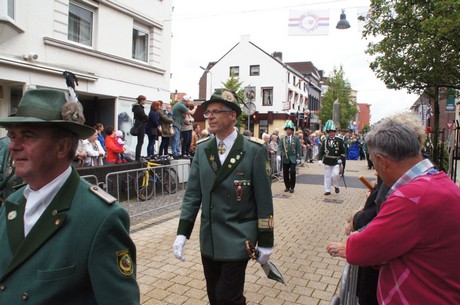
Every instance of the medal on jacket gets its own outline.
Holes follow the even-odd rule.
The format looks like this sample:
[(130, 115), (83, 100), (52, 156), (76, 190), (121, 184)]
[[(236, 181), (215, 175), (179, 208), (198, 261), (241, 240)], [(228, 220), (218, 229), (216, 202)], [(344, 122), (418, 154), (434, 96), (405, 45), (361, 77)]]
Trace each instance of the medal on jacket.
[(211, 155), (209, 159), (211, 161), (211, 165), (213, 170), (216, 171), (218, 170), (217, 163), (216, 163), (214, 155)]
[(240, 202), (242, 200), (243, 194), (243, 187), (242, 189), (243, 182), (240, 180), (235, 180), (234, 182), (234, 186), (236, 186), (235, 195), (236, 193), (236, 198), (237, 202)]
[(243, 192), (242, 186), (240, 185), (239, 185), (236, 190), (236, 199), (239, 203), (242, 200)]

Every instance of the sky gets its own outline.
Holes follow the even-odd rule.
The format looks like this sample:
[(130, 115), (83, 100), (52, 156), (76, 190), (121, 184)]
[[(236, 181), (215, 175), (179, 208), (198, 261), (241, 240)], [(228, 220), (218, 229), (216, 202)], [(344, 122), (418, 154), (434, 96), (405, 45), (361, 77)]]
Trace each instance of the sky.
[[(283, 62), (311, 61), (318, 70), (323, 70), (327, 77), (335, 67), (343, 66), (345, 74), (353, 89), (358, 91), (358, 103), (371, 104), (371, 124), (393, 113), (407, 111), (416, 100), (418, 96), (409, 94), (404, 90), (395, 91), (387, 89), (382, 81), (378, 79), (369, 67), (371, 59), (365, 52), (368, 42), (361, 38), (361, 34), (358, 30), (357, 13), (358, 8), (369, 5), (369, 0), (236, 0), (229, 1), (217, 0), (173, 0), (171, 71), (171, 91), (184, 92), (194, 98), (198, 98), (198, 83), (203, 71), (199, 66), (206, 67), (209, 62), (215, 62), (240, 41), (241, 35), (250, 35), (250, 41), (268, 53), (283, 52)], [(331, 27), (328, 36), (288, 36), (288, 22), (290, 10), (322, 10), (329, 9)], [(342, 9), (344, 9), (352, 28), (345, 30), (335, 30)]]

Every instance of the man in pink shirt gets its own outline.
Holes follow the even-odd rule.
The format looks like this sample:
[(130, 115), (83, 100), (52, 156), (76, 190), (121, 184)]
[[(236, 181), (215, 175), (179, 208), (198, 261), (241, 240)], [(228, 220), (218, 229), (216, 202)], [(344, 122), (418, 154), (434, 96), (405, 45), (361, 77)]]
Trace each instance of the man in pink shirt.
[(444, 172), (438, 171), (428, 159), (423, 159), (420, 145), (414, 130), (399, 120), (388, 118), (372, 128), (365, 139), (369, 148), (370, 156), (379, 175), (390, 189), (378, 215), (365, 229), (350, 236), (346, 242), (345, 257), (350, 264), (362, 266), (375, 266), (380, 268), (380, 274), (377, 295), (379, 304), (391, 305), (396, 304), (433, 304), (440, 305), (460, 304), (460, 190)]

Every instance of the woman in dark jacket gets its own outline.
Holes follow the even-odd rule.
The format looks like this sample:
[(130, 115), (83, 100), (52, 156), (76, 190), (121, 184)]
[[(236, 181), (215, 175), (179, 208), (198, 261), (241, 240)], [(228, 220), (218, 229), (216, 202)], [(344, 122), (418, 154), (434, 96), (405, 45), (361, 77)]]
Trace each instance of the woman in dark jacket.
[(157, 112), (161, 104), (157, 101), (153, 101), (151, 105), (151, 109), (148, 116), (148, 120), (146, 126), (146, 134), (148, 137), (147, 156), (149, 157), (153, 157), (155, 153), (155, 144), (158, 139), (158, 127), (160, 124), (160, 118)]
[(142, 95), (139, 95), (136, 100), (137, 100), (137, 104), (133, 105), (132, 110), (134, 114), (134, 126), (137, 130), (137, 142), (135, 154), (135, 160), (140, 162), (140, 157), (145, 135), (145, 127), (148, 117), (145, 113), (143, 105), (146, 103), (146, 97)]

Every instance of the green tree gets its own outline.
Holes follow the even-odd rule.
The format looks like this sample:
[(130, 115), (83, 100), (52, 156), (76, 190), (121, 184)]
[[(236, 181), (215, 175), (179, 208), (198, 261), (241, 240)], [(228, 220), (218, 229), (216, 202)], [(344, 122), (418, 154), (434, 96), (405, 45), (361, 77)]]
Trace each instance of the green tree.
[[(242, 101), (244, 101), (244, 89), (240, 80), (232, 74), (230, 78), (229, 78), (226, 83), (222, 82), (222, 84), (225, 88), (230, 90), (236, 93), (237, 95), (238, 102), (239, 103), (241, 108)], [(236, 126), (239, 129), (245, 126), (245, 121), (247, 117), (245, 113), (244, 112), (238, 117), (237, 121)]]
[[(439, 99), (440, 87), (460, 89), (460, 0), (371, 0), (370, 15), (367, 23), (364, 28), (363, 37), (370, 40), (366, 52), (375, 58), (370, 65), (376, 76), (384, 82), (388, 88), (397, 89), (406, 89), (409, 93), (426, 94), (434, 98), (434, 128), (437, 132), (439, 128)], [(437, 155), (438, 137), (435, 131), (434, 146), (434, 151)], [(437, 160), (436, 154), (432, 159)]]
[(335, 66), (327, 81), (328, 89), (321, 102), (321, 106), (319, 114), (319, 117), (323, 124), (328, 120), (333, 118), (333, 104), (338, 98), (340, 106), (340, 114), (339, 118), (340, 122), (340, 126), (335, 126), (342, 128), (349, 128), (351, 122), (354, 118), (358, 111), (357, 104), (355, 100), (351, 98), (351, 86), (349, 82), (345, 77), (345, 74), (341, 65), (338, 69)]

